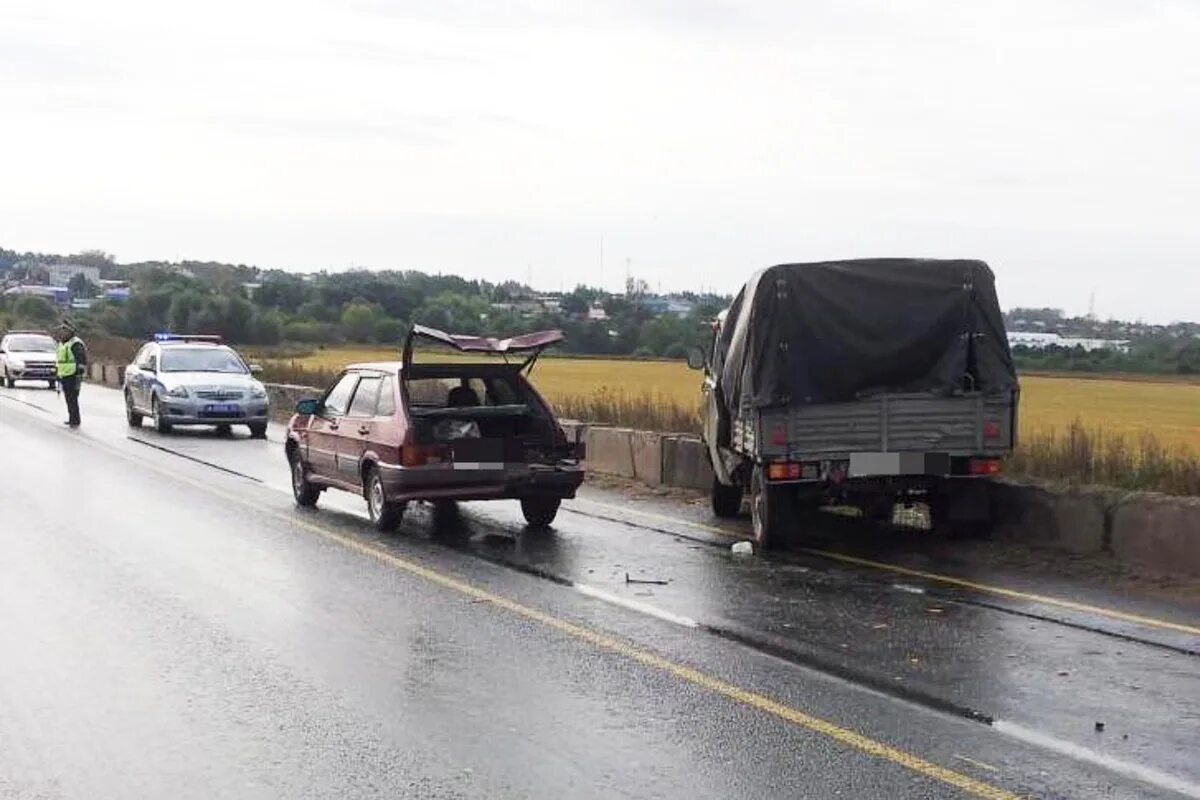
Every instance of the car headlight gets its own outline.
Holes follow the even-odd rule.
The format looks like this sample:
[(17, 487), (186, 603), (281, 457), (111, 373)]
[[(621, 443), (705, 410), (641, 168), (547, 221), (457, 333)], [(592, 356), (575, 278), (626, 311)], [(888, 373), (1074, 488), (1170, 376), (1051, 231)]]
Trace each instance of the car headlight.
[(188, 397), (188, 391), (184, 386), (180, 385), (167, 390), (166, 395), (175, 398), (184, 398)]
[(250, 392), (250, 396), (254, 398), (259, 399), (267, 397), (267, 392), (264, 386), (261, 384), (256, 383), (251, 386)]

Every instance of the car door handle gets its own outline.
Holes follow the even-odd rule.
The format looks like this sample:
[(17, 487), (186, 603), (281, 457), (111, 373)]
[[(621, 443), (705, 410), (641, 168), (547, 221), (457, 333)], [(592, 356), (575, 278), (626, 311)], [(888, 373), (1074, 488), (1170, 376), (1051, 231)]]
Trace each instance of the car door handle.
[(370, 434), (371, 430), (370, 426), (365, 425), (358, 427), (358, 433), (364, 436)]
[(331, 421), (329, 424), (329, 428), (332, 430), (338, 430), (340, 424), (335, 421)]

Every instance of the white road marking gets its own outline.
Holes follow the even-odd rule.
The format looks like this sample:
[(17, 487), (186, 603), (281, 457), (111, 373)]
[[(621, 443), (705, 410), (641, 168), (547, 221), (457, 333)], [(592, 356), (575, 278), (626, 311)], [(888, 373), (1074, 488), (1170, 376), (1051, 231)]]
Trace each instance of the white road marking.
[(630, 610), (678, 625), (690, 628), (696, 628), (700, 625), (696, 620), (661, 609), (647, 603), (620, 596), (595, 587), (584, 584), (574, 583), (574, 588), (583, 595)]
[(995, 720), (992, 726), (995, 730), (1013, 739), (1064, 755), (1077, 761), (1084, 762), (1159, 788), (1176, 792), (1190, 798), (1200, 798), (1200, 785), (1189, 780), (1145, 765), (1130, 762), (1106, 755), (1086, 746), (1077, 744), (1003, 720)]

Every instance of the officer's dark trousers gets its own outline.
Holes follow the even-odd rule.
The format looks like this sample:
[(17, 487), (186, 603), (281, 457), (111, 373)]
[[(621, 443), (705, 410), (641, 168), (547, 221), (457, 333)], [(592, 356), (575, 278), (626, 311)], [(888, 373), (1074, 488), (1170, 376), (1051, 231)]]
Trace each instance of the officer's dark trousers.
[(66, 403), (68, 412), (68, 423), (72, 425), (80, 425), (79, 401), (78, 401), (80, 389), (80, 375), (61, 378), (61, 386)]

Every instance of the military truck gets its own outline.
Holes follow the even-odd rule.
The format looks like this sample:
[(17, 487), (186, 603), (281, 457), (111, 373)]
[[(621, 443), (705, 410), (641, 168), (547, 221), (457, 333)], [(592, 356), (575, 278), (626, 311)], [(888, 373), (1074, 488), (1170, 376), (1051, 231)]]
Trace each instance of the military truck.
[(737, 516), (747, 494), (756, 544), (761, 548), (784, 536), (802, 535), (811, 516), (802, 513), (829, 504), (858, 506), (866, 516), (890, 519), (896, 503), (926, 504), (935, 529), (966, 534), (986, 529), (992, 517), (987, 482), (1001, 474), (1004, 460), (1015, 446), (1019, 389), (991, 271), (985, 263), (973, 260), (873, 259), (776, 265), (756, 272), (714, 324), (710, 351), (691, 353), (688, 365), (703, 370), (703, 436), (713, 469), (712, 508), (717, 517)]

